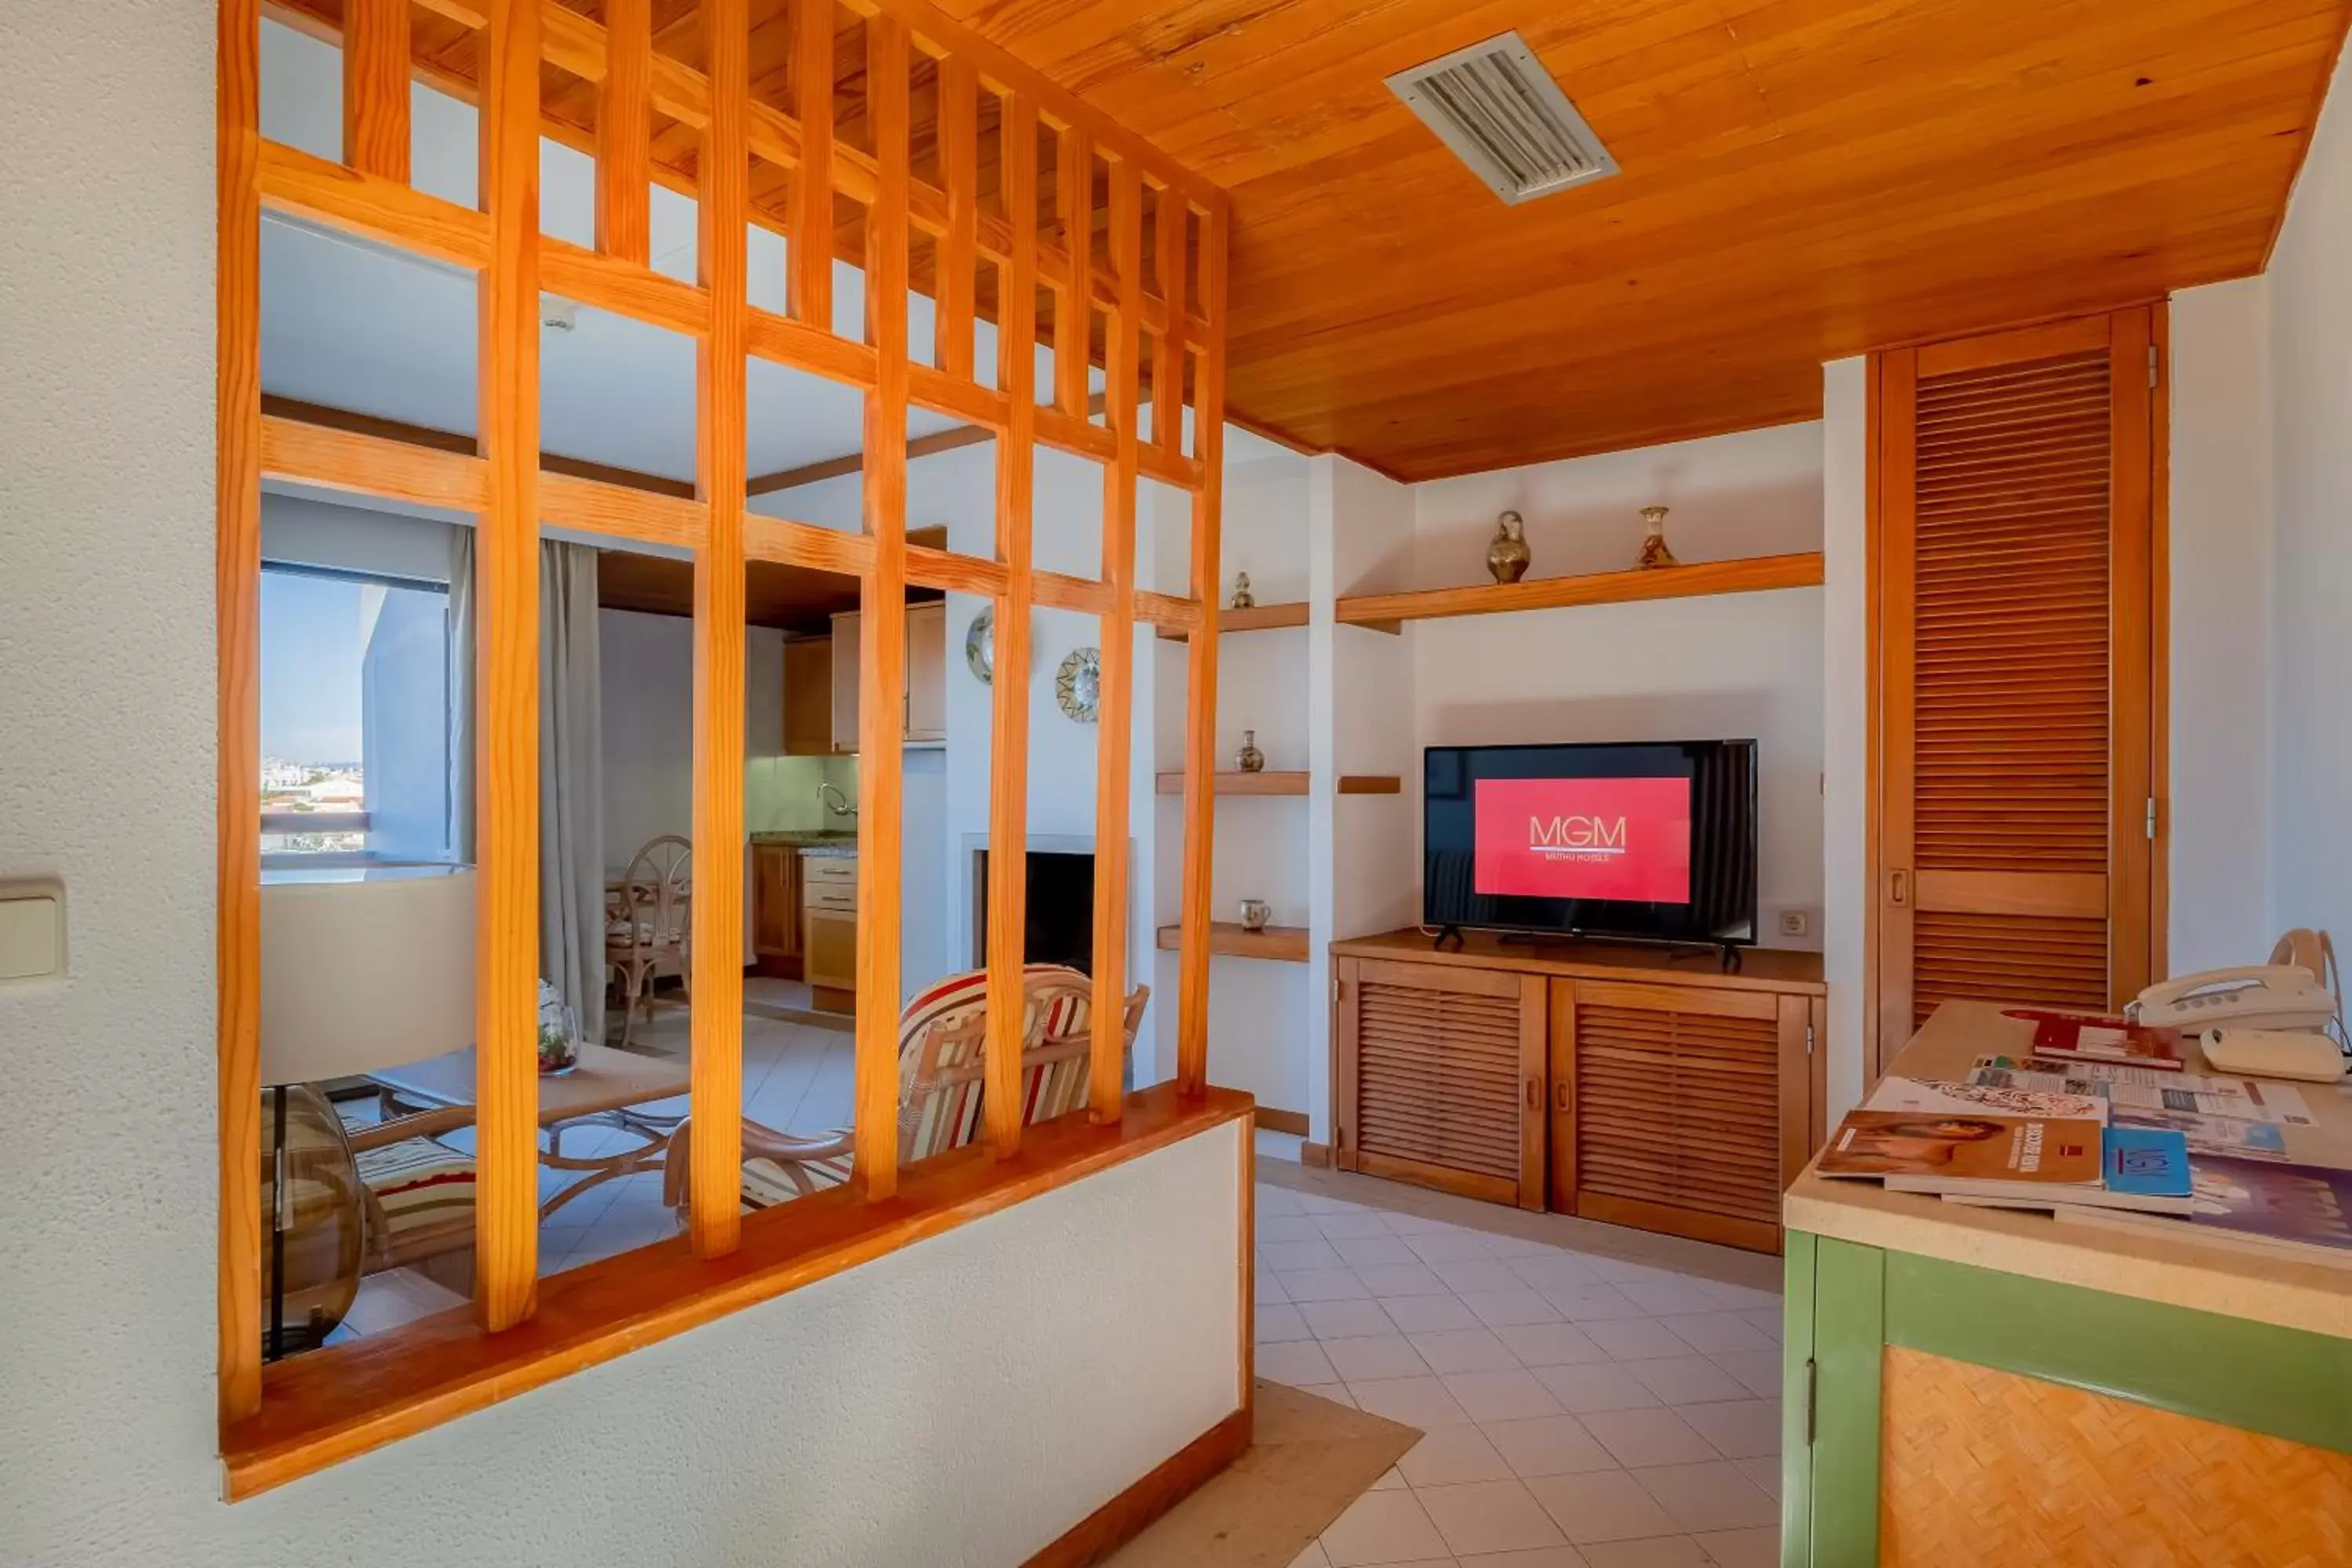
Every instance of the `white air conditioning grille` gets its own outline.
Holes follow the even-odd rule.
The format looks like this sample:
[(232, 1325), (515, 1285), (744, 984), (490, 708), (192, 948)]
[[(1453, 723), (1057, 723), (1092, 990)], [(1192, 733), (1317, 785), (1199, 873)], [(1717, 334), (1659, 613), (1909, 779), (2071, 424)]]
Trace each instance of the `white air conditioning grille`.
[(1387, 84), (1491, 190), (1513, 205), (1618, 172), (1619, 167), (1557, 84), (1514, 31), (1390, 77)]

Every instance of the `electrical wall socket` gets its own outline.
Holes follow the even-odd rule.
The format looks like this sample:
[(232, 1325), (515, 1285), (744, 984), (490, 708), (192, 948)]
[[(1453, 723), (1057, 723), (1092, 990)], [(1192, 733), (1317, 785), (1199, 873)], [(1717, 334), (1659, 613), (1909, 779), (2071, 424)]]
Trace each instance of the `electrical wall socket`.
[(1782, 938), (1801, 939), (1811, 936), (1813, 926), (1812, 912), (1805, 907), (1787, 907), (1778, 912), (1778, 932)]

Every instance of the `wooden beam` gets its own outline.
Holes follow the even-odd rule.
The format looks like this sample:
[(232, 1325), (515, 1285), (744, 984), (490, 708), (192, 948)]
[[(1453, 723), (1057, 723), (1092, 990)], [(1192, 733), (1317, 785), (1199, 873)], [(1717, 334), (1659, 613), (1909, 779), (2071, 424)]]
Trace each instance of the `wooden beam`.
[[(755, 497), (857, 473), (865, 467), (863, 450), (753, 478), (749, 483), (746, 493)], [(992, 424), (974, 424), (908, 438), (904, 446), (908, 460), (998, 439), (1001, 431)], [(1088, 402), (1089, 415), (1104, 411), (1105, 396), (1097, 393)]]
[(1036, 297), (1035, 273), (1036, 123), (1034, 105), (1016, 92), (1003, 100), (1001, 181), (1007, 211), (1027, 218), (1013, 227), (1000, 312), (997, 382), (1006, 392), (1009, 425), (996, 467), (996, 551), (1007, 578), (997, 605), (992, 700), (992, 753), (987, 952), (987, 1006), (983, 1067), (983, 1106), (991, 1147), (1001, 1160), (1019, 1152), (1022, 1138), (1021, 1056), (1025, 1041), (1025, 904), (1034, 443)]
[(745, 588), (744, 512), (748, 328), (746, 227), (749, 167), (744, 125), (749, 97), (749, 22), (746, 0), (702, 0), (700, 10), (712, 110), (702, 134), (697, 256), (701, 285), (712, 302), (710, 331), (698, 344), (697, 483), (709, 515), (708, 539), (694, 565), (692, 962), (690, 1229), (696, 1256), (709, 1259), (733, 1252), (740, 1239), (741, 1172)]
[(651, 0), (607, 0), (604, 9), (606, 72), (600, 84), (597, 113), (595, 246), (598, 251), (644, 268), (649, 261), (651, 14)]
[(947, 206), (947, 229), (940, 243), (937, 280), (936, 351), (939, 368), (950, 378), (969, 381), (973, 375), (978, 207), (978, 105), (976, 75), (969, 61), (950, 55), (939, 62), (939, 106), (940, 163)]
[(1226, 210), (1221, 198), (1202, 221), (1198, 260), (1202, 301), (1213, 332), (1199, 364), (1194, 437), (1203, 479), (1192, 495), (1192, 591), (1201, 608), (1202, 624), (1188, 644), (1187, 733), (1182, 784), (1183, 845), (1179, 970), (1178, 1084), (1187, 1097), (1206, 1093), (1209, 1013), (1209, 971), (1213, 940), (1213, 852), (1221, 552), (1226, 246)]
[(1097, 751), (1090, 1109), (1097, 1121), (1114, 1119), (1122, 1105), (1127, 1047), (1123, 1020), (1128, 969), (1136, 589), (1135, 558), (1139, 454), (1139, 304), (1141, 268), (1141, 192), (1139, 172), (1130, 160), (1113, 160), (1109, 174), (1108, 224), (1111, 265), (1121, 289), (1121, 302), (1107, 318), (1107, 423), (1117, 445), (1114, 459), (1104, 470), (1102, 575), (1112, 595), (1111, 607), (1101, 622)]
[(217, 23), (216, 170), (217, 191), (215, 594), (217, 680), (215, 935), (217, 1121), (217, 1397), (224, 1424), (251, 1415), (260, 1405), (262, 1351), (259, 1155), (259, 647), (261, 422), (259, 307), (259, 13), (257, 0), (219, 0)]
[[(262, 399), (262, 413), (271, 419), (377, 437), (391, 442), (470, 456), (477, 454), (478, 443), (470, 436), (265, 393)], [(697, 488), (691, 483), (616, 466), (541, 451), (540, 458), (541, 471), (685, 500), (694, 500)]]
[(868, 18), (868, 109), (882, 178), (869, 218), (867, 301), (877, 363), (877, 384), (865, 399), (865, 526), (873, 542), (873, 563), (862, 586), (860, 626), (860, 852), (857, 869), (856, 990), (863, 1001), (856, 1016), (854, 1100), (856, 1148), (850, 1185), (869, 1202), (889, 1198), (898, 1189), (898, 1001), (900, 994), (905, 637), (907, 343), (908, 45), (905, 25), (891, 16)]
[(342, 57), (343, 79), (343, 163), (363, 173), (404, 184), (410, 177), (411, 148), (410, 114), (411, 36), (408, 0), (346, 0)]
[(490, 0), (484, 50), (480, 182), (491, 246), (480, 278), (478, 415), (488, 497), (477, 534), (477, 836), (478, 929), (476, 1305), (483, 1327), (495, 1333), (529, 1319), (536, 1296), (538, 1223), (537, 984), (539, 975), (539, 0)]
[(1054, 351), (1057, 406), (1066, 416), (1081, 418), (1087, 405), (1087, 373), (1091, 367), (1091, 323), (1092, 309), (1091, 260), (1093, 226), (1092, 153), (1087, 132), (1074, 121), (1063, 126), (1058, 136), (1055, 181), (1055, 215), (1062, 244), (1069, 260), (1071, 286), (1055, 297)]
[(1185, 337), (1186, 263), (1189, 209), (1181, 192), (1164, 184), (1156, 190), (1155, 224), (1157, 281), (1171, 305), (1152, 361), (1153, 443), (1161, 457), (1173, 460), (1183, 458), (1183, 416), (1186, 370), (1190, 360)]
[(800, 165), (793, 187), (793, 221), (788, 242), (788, 311), (803, 326), (828, 333), (833, 332), (834, 186), (832, 162), (834, 148), (835, 0), (793, 0), (796, 30), (794, 68), (800, 134)]

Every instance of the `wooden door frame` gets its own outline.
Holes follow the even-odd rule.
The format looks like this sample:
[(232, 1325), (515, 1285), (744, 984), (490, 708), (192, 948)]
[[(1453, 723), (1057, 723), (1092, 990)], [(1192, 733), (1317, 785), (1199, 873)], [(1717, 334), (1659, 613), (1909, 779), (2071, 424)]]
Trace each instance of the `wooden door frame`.
[[(1881, 1075), (1885, 1059), (1908, 1038), (1889, 1040), (1881, 1017), (1881, 968), (1885, 938), (1882, 897), (1888, 866), (1884, 838), (1886, 791), (1886, 712), (1885, 594), (1887, 563), (1885, 545), (1890, 480), (1909, 477), (1910, 468), (1890, 476), (1883, 410), (1889, 356), (1916, 353), (1920, 345), (1897, 345), (1872, 352), (1865, 362), (1865, 547), (1864, 551), (1865, 735), (1865, 889), (1863, 907), (1862, 1061), (1864, 1089)], [(2169, 400), (2171, 367), (2168, 300), (2123, 305), (2100, 316), (2146, 309), (2153, 375), (2147, 396), (2146, 479), (2148, 509), (2147, 729), (2148, 739), (2147, 793), (2156, 803), (2155, 828), (2147, 859), (2147, 973), (2152, 980), (2168, 974), (2169, 745)], [(2022, 327), (1968, 334), (1970, 341), (2000, 337)]]

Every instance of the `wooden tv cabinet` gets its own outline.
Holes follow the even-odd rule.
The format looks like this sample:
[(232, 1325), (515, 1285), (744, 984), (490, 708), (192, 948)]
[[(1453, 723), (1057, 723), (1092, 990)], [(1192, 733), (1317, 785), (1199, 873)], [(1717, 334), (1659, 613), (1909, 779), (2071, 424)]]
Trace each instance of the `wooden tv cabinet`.
[(1771, 1252), (1780, 1248), (1780, 1195), (1819, 1143), (1824, 1095), (1825, 989), (1818, 953), (1746, 949), (1738, 973), (1724, 973), (1714, 952), (1562, 939), (1527, 943), (1472, 931), (1460, 951), (1436, 951), (1429, 935), (1412, 930), (1334, 942), (1333, 1163), (1339, 1168), (1426, 1184), (1462, 1194)]

